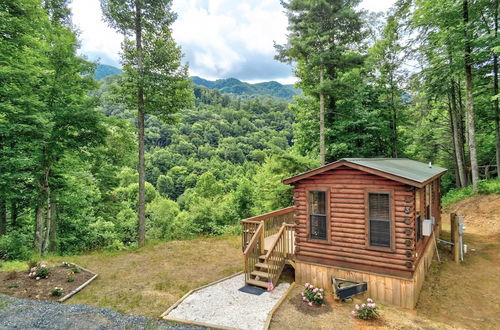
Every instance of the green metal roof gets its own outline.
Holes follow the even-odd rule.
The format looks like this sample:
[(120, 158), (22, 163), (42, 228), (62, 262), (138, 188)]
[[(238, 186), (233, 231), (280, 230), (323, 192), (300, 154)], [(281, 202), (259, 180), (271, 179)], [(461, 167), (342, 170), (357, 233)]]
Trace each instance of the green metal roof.
[(435, 177), (442, 175), (448, 169), (412, 160), (401, 158), (345, 158), (291, 177), (282, 181), (285, 185), (316, 175), (325, 171), (331, 170), (343, 165), (348, 166), (350, 164), (358, 166), (362, 168), (378, 171), (379, 175), (383, 176), (383, 173), (393, 176), (391, 179), (415, 186), (419, 187), (425, 182)]
[(345, 158), (342, 160), (377, 170), (391, 174), (417, 182), (422, 183), (437, 175), (447, 171), (447, 169), (432, 165), (408, 159), (400, 158)]

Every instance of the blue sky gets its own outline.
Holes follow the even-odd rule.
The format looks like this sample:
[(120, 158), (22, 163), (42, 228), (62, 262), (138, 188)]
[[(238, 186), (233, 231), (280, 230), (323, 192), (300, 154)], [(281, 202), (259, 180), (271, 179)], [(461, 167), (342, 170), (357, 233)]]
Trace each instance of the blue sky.
[[(190, 68), (190, 74), (212, 79), (234, 77), (244, 81), (254, 82), (274, 80), (289, 84), (295, 80), (290, 66), (274, 60), (273, 40), (279, 43), (286, 43), (287, 21), (279, 0), (173, 0), (173, 9), (179, 16), (172, 28), (174, 37), (181, 46)], [(99, 0), (72, 0), (73, 21), (80, 32), (81, 47), (80, 52), (92, 60), (97, 60), (101, 63), (119, 66), (119, 54), (122, 37), (103, 23)], [(360, 7), (373, 11), (385, 11), (393, 4), (395, 0), (364, 0)]]

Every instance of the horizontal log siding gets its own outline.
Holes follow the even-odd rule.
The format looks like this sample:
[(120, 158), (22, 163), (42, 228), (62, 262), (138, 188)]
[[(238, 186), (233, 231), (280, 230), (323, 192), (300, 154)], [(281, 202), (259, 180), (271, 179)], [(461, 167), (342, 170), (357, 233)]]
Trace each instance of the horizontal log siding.
[[(346, 266), (346, 264), (359, 265), (361, 269), (391, 274), (398, 274), (409, 277), (414, 269), (414, 202), (414, 195), (413, 188), (407, 185), (360, 171), (344, 167), (335, 169), (300, 181), (295, 183), (294, 195), (296, 230), (296, 260), (311, 261), (332, 265)], [(366, 189), (373, 190), (394, 190), (393, 198), (395, 234), (394, 251), (384, 251), (367, 249), (366, 244), (367, 236), (365, 198)], [(307, 236), (307, 231), (308, 222), (306, 189), (314, 190), (315, 186), (330, 186), (330, 222), (331, 242), (324, 242), (312, 241)], [(405, 213), (405, 206), (411, 206), (410, 214)], [(407, 261), (412, 262), (412, 268), (407, 267)], [(412, 251), (412, 256), (408, 257), (407, 252)], [(404, 223), (406, 219), (410, 220), (409, 224)], [(409, 239), (412, 246), (407, 245)]]

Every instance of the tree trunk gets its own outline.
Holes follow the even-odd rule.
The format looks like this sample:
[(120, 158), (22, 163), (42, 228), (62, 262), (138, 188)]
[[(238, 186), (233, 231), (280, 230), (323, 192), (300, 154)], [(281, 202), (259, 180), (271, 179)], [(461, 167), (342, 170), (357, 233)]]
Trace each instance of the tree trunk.
[(463, 11), (464, 31), (465, 41), (464, 58), (465, 62), (464, 66), (466, 86), (466, 116), (468, 136), (468, 141), (471, 165), (472, 177), (473, 191), (477, 193), (477, 182), (479, 178), (479, 175), (477, 159), (476, 143), (475, 128), (474, 109), (473, 98), (473, 81), (472, 70), (471, 47), (469, 38), (470, 32), (469, 34), (468, 0), (463, 0)]
[[(500, 97), (499, 93), (498, 74), (498, 56), (494, 53), (493, 61), (494, 83), (494, 96), (496, 96), (494, 101), (495, 113), (495, 128), (496, 150), (496, 159), (497, 177), (500, 178), (500, 116), (499, 101), (498, 97)], [(495, 2), (494, 21), (494, 36), (497, 41), (498, 39), (498, 15), (499, 1), (497, 0)]]
[(46, 254), (48, 252), (49, 248), (49, 234), (51, 231), (52, 208), (51, 206), (52, 204), (50, 190), (47, 191), (46, 202), (46, 206), (45, 204), (46, 209), (44, 223), (43, 237), (42, 254)]
[(48, 218), (50, 231), (49, 229), (48, 234), (48, 236), (47, 234), (49, 240), (48, 247), (48, 251), (51, 252), (56, 252), (57, 248), (57, 210), (56, 206), (57, 204), (53, 202), (51, 202), (50, 207), (50, 218)]
[(144, 125), (145, 109), (143, 83), (143, 60), (142, 37), (142, 24), (141, 9), (138, 0), (135, 3), (135, 29), (137, 54), (138, 72), (139, 76), (137, 96), (138, 106), (138, 163), (139, 185), (138, 208), (138, 243), (140, 247), (145, 246), (145, 158), (144, 154), (145, 150), (144, 141)]
[(18, 209), (16, 200), (11, 200), (11, 227), (13, 228), (17, 228), (17, 227)]
[(459, 112), (457, 108), (455, 92), (455, 85), (453, 80), (451, 81), (450, 102), (451, 100), (450, 118), (452, 126), (453, 141), (454, 143), (456, 160), (457, 164), (458, 174), (461, 188), (467, 186), (467, 173), (464, 156), (463, 149), (464, 142), (461, 138), (460, 133), (459, 116), (460, 116)]
[(5, 199), (2, 198), (4, 197), (0, 197), (0, 235), (5, 235), (7, 231), (7, 214), (6, 203)]
[(43, 204), (41, 204), (37, 206), (36, 211), (36, 219), (35, 240), (35, 252), (40, 255), (42, 254), (43, 235), (44, 223), (44, 208)]
[(323, 65), (321, 65), (320, 70), (320, 93), (319, 97), (320, 107), (320, 133), (319, 131), (320, 139), (320, 164), (323, 165), (325, 164), (325, 131), (324, 133), (325, 125), (324, 126), (325, 119), (325, 111), (324, 92), (323, 88), (324, 76), (324, 70)]
[(453, 123), (455, 115), (453, 113), (452, 109), (450, 92), (448, 95), (448, 112), (450, 120), (449, 122), (450, 124), (450, 131), (452, 139), (453, 155), (454, 155), (453, 160), (454, 160), (455, 176), (456, 188), (460, 188), (462, 187), (458, 164), (458, 154), (455, 135), (456, 137), (456, 131)]

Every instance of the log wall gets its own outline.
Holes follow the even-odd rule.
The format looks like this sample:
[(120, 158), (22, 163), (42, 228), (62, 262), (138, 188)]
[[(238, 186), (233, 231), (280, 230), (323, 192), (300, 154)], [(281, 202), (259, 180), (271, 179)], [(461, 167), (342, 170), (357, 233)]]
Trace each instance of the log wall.
[[(344, 166), (295, 182), (294, 194), (296, 233), (296, 251), (295, 260), (373, 272), (377, 273), (411, 278), (415, 269), (415, 234), (414, 227), (415, 189), (408, 185)], [(393, 232), (393, 246), (392, 250), (369, 247), (368, 242), (366, 195), (367, 191), (390, 191), (392, 196)], [(309, 190), (325, 189), (329, 189), (329, 236), (327, 241), (313, 240), (309, 238), (309, 225), (307, 209), (307, 194)]]

